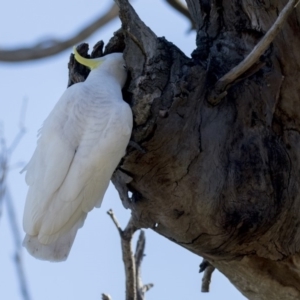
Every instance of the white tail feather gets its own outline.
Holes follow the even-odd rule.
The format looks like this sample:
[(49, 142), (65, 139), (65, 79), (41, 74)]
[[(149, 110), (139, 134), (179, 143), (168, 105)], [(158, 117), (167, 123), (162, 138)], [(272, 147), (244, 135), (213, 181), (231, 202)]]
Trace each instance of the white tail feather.
[(84, 220), (80, 219), (73, 227), (72, 229), (61, 236), (55, 241), (50, 244), (44, 244), (40, 243), (37, 236), (33, 236), (26, 234), (26, 235), (23, 241), (23, 245), (31, 255), (38, 259), (43, 260), (54, 262), (66, 261), (76, 236), (77, 231), (83, 224)]

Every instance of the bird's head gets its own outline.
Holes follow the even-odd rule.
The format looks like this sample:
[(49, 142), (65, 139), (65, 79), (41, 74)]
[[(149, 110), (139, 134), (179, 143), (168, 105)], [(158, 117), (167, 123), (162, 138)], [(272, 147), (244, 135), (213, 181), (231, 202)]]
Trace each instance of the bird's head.
[(117, 79), (121, 86), (122, 87), (123, 87), (126, 81), (127, 75), (126, 65), (122, 53), (112, 53), (98, 58), (90, 59), (82, 57), (78, 52), (74, 46), (74, 56), (77, 62), (87, 67), (92, 71), (97, 70), (108, 73)]

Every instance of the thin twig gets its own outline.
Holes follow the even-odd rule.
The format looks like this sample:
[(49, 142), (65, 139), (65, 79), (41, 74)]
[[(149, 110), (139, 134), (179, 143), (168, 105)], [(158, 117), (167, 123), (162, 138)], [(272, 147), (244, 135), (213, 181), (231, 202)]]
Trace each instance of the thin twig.
[(211, 281), (212, 274), (216, 268), (211, 265), (210, 265), (206, 267), (204, 273), (202, 280), (202, 283), (201, 292), (205, 293), (209, 292), (209, 289)]
[(25, 100), (22, 106), (19, 122), (19, 131), (14, 140), (11, 146), (7, 149), (6, 145), (3, 132), (0, 126), (0, 205), (4, 201), (7, 207), (8, 217), (15, 246), (15, 251), (14, 260), (16, 268), (17, 276), (19, 283), (22, 296), (24, 300), (30, 300), (29, 291), (25, 274), (21, 255), (22, 251), (21, 233), (20, 232), (14, 207), (12, 198), (8, 187), (7, 180), (7, 176), (9, 168), (9, 160), (11, 155), (23, 136), (25, 129), (25, 124), (24, 126), (25, 118)]
[(0, 61), (11, 62), (16, 62), (32, 60), (39, 59), (54, 55), (59, 53), (79, 43), (87, 38), (97, 30), (105, 25), (112, 20), (118, 16), (119, 9), (116, 4), (113, 4), (109, 10), (103, 15), (99, 17), (92, 23), (68, 39), (61, 41), (54, 39), (50, 39), (32, 46), (28, 48), (24, 48), (20, 47), (16, 49), (0, 49)]
[(15, 212), (15, 210), (9, 190), (7, 186), (8, 159), (9, 155), (8, 156), (8, 151), (5, 146), (3, 138), (1, 144), (1, 154), (0, 152), (1, 160), (1, 165), (0, 194), (0, 200), (1, 202), (5, 201), (7, 208), (9, 222), (11, 229), (15, 245), (15, 251), (14, 260), (16, 268), (17, 275), (20, 286), (21, 294), (24, 300), (31, 300), (29, 293), (28, 287), (24, 270), (23, 265), (22, 258), (21, 254), (22, 250), (21, 236), (17, 222), (17, 218)]
[(219, 104), (222, 99), (227, 95), (227, 91), (226, 91), (231, 84), (257, 62), (262, 54), (264, 53), (276, 36), (281, 29), (289, 15), (298, 4), (299, 0), (289, 0), (289, 1), (280, 13), (275, 22), (265, 35), (260, 41), (253, 49), (244, 60), (222, 77), (217, 81), (213, 90), (210, 94), (208, 98), (209, 103), (213, 105)]
[(111, 208), (108, 212), (107, 210), (107, 213), (111, 218), (116, 227), (120, 234), (121, 236), (123, 233), (123, 231), (120, 226)]
[(21, 236), (17, 222), (14, 205), (8, 188), (6, 188), (5, 198), (5, 202), (7, 206), (8, 215), (12, 233), (14, 239), (15, 247), (15, 254), (14, 259), (18, 278), (22, 295), (24, 300), (29, 300), (31, 299), (29, 293), (28, 286), (25, 273), (24, 270), (22, 258), (22, 247)]
[(143, 289), (142, 287), (143, 291), (144, 294), (148, 291), (153, 287), (154, 287), (154, 284), (150, 283), (150, 284), (143, 285)]
[(123, 232), (120, 227), (118, 222), (112, 210), (110, 210), (106, 213), (110, 216), (119, 232), (121, 238), (122, 254), (125, 269), (126, 285), (126, 300), (137, 300), (136, 283), (136, 271), (133, 253), (132, 250), (131, 243), (133, 235), (137, 229), (134, 225), (132, 219), (131, 219)]
[(136, 271), (134, 257), (133, 255), (131, 243), (133, 236), (133, 235), (138, 228), (136, 228), (133, 224), (133, 222), (131, 218), (128, 224), (123, 232), (122, 239), (122, 243), (121, 241), (122, 246), (123, 260), (125, 268), (126, 278), (126, 300), (137, 300), (137, 292)]
[[(139, 228), (136, 227), (132, 218), (129, 221), (124, 231), (121, 228), (111, 208), (107, 213), (111, 218), (117, 229), (120, 235), (121, 239), (122, 251), (122, 255), (125, 269), (126, 287), (126, 300), (145, 300), (145, 294), (148, 290), (154, 286), (152, 283), (145, 285), (143, 285), (141, 278), (141, 266), (142, 260), (144, 256), (145, 244), (145, 233), (141, 229), (139, 237), (137, 242), (135, 255), (133, 255), (131, 244), (132, 239), (134, 234)], [(103, 300), (110, 300), (107, 298), (103, 298), (108, 295), (102, 294)]]
[(135, 256), (136, 274), (137, 294), (137, 300), (144, 300), (145, 296), (145, 294), (148, 290), (154, 286), (152, 283), (145, 285), (144, 285), (142, 281), (141, 270), (141, 264), (144, 256), (145, 244), (146, 243), (145, 234), (143, 230), (141, 230), (140, 233), (136, 246)]
[(141, 265), (144, 254), (145, 244), (145, 234), (143, 230), (141, 230), (140, 233), (136, 246), (135, 256), (136, 278), (137, 298), (137, 300), (142, 300), (144, 295), (143, 290), (143, 285), (141, 275)]
[(167, 3), (177, 11), (187, 18), (191, 23), (191, 29), (195, 29), (195, 24), (193, 19), (192, 19), (190, 14), (187, 8), (183, 3), (178, 0), (166, 0)]
[(136, 266), (139, 267), (141, 266), (142, 260), (144, 255), (145, 245), (145, 234), (143, 230), (141, 230), (140, 233), (136, 246), (135, 257)]

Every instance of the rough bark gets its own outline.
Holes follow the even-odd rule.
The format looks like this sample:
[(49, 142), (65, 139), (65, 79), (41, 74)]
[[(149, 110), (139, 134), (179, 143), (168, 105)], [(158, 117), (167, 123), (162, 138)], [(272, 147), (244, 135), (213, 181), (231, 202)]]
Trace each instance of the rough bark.
[(287, 1), (277, 0), (262, 1), (238, 0), (187, 0), (188, 7), (196, 25), (197, 37), (195, 48), (191, 58), (186, 57), (178, 48), (163, 38), (158, 38), (140, 19), (126, 0), (118, 0), (123, 32), (118, 32), (106, 49), (106, 53), (116, 50), (123, 50), (130, 76), (125, 97), (130, 104), (134, 115), (134, 127), (132, 139), (139, 147), (130, 147), (113, 179), (125, 206), (131, 209), (133, 218), (138, 226), (151, 228), (172, 241), (205, 258), (220, 271), (249, 299), (300, 299), (300, 237), (299, 230), (300, 134), (300, 96), (299, 73), (300, 69), (299, 8), (294, 10), (279, 34), (258, 62), (258, 67), (228, 89), (226, 97), (216, 106), (211, 106), (206, 99), (217, 80), (243, 60), (273, 24)]

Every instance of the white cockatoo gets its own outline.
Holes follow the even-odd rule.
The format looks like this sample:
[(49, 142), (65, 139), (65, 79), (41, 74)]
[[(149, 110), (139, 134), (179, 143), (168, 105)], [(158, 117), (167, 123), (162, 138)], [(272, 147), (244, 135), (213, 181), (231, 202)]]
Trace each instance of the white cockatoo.
[(112, 175), (124, 154), (130, 138), (132, 129), (132, 112), (128, 104), (123, 101), (121, 90), (125, 83), (127, 74), (124, 60), (121, 53), (113, 53), (99, 58), (91, 59), (83, 58), (74, 48), (76, 61), (92, 69), (85, 82), (74, 84), (65, 91), (44, 123), (40, 131), (36, 149), (29, 163), (24, 169), (26, 173), (26, 182), (29, 186), (24, 212), (23, 225), (26, 234), (23, 244), (31, 255), (39, 259), (51, 261), (62, 261), (67, 258), (78, 230), (82, 226), (89, 211), (100, 206)]

